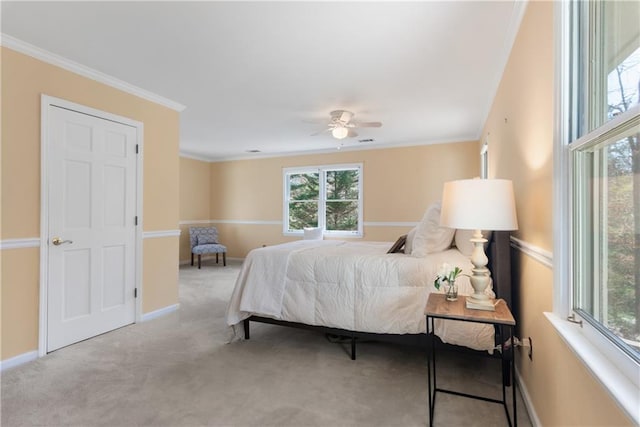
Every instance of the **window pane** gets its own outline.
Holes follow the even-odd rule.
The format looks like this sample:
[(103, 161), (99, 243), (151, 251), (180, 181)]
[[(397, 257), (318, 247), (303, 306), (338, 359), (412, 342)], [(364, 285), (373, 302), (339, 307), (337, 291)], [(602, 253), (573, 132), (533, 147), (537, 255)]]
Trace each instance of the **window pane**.
[(576, 253), (579, 257), (576, 279), (578, 283), (576, 306), (590, 315), (612, 334), (622, 340), (630, 350), (640, 356), (640, 325), (638, 321), (640, 313), (639, 299), (640, 267), (640, 149), (639, 141), (640, 126), (634, 126), (630, 131), (593, 146), (578, 155), (576, 163), (578, 167), (578, 199), (576, 216), (579, 220)]
[(327, 201), (326, 206), (326, 229), (336, 231), (358, 231), (358, 201)]
[(590, 3), (594, 18), (592, 22), (599, 22), (590, 33), (593, 38), (590, 52), (590, 62), (592, 66), (592, 76), (589, 82), (594, 99), (591, 103), (591, 130), (595, 129), (617, 115), (627, 110), (638, 103), (638, 93), (640, 81), (640, 34), (638, 22), (640, 15), (640, 2), (604, 1)]
[(638, 97), (638, 91), (640, 83), (640, 46), (612, 70), (609, 74), (607, 80), (608, 102), (608, 120), (625, 111), (639, 102)]
[(319, 197), (319, 175), (316, 171), (315, 173), (307, 173), (291, 174), (289, 177), (289, 200), (317, 200)]
[(356, 168), (355, 170), (343, 170), (327, 171), (326, 176), (326, 200), (358, 200), (359, 184), (359, 172)]
[(289, 202), (289, 230), (301, 230), (305, 227), (318, 227), (318, 201), (311, 201), (309, 202)]

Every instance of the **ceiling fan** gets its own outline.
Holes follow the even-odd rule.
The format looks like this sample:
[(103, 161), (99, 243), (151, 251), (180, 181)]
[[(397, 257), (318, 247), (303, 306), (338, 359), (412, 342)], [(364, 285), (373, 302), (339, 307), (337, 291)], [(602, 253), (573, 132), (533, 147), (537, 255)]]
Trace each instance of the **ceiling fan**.
[(312, 136), (318, 135), (327, 132), (331, 132), (332, 136), (337, 139), (343, 139), (349, 137), (355, 137), (359, 134), (353, 130), (357, 128), (374, 127), (382, 127), (382, 122), (360, 122), (352, 120), (355, 113), (345, 110), (335, 110), (329, 113), (331, 118), (326, 129), (312, 134)]

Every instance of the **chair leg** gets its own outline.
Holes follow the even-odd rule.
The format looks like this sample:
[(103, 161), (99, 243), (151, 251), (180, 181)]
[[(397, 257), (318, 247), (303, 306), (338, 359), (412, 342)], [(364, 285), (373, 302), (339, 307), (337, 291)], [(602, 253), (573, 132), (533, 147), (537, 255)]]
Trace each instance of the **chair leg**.
[(223, 252), (223, 266), (226, 266), (226, 252)]
[(201, 269), (201, 256), (202, 255), (198, 254), (198, 269)]
[(194, 266), (194, 255), (195, 254), (191, 253), (191, 266)]
[(219, 262), (219, 255), (220, 254), (216, 253), (216, 264), (220, 263)]

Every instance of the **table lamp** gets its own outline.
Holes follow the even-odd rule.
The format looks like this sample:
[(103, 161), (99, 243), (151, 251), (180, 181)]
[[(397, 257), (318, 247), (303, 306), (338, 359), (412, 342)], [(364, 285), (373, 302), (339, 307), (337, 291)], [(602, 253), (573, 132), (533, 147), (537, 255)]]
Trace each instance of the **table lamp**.
[(443, 189), (440, 225), (446, 227), (460, 229), (475, 230), (474, 235), (470, 240), (474, 247), (471, 256), (471, 262), (474, 266), (470, 280), (475, 293), (467, 297), (467, 308), (491, 311), (495, 310), (493, 303), (484, 292), (490, 282), (490, 271), (486, 266), (488, 262), (484, 249), (484, 245), (487, 241), (482, 235), (481, 230), (504, 231), (518, 229), (512, 181), (508, 180), (496, 179), (468, 179), (446, 182)]

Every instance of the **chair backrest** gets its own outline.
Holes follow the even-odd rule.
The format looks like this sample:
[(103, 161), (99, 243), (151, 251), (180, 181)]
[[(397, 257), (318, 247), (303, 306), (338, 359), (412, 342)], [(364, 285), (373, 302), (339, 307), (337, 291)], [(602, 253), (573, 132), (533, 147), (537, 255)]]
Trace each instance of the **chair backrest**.
[(192, 249), (199, 244), (199, 240), (202, 241), (206, 241), (210, 243), (218, 243), (218, 233), (216, 227), (189, 227), (190, 240), (190, 244)]

